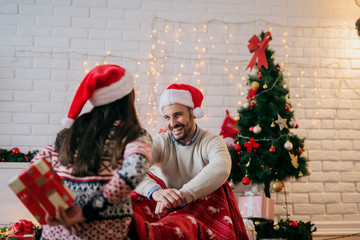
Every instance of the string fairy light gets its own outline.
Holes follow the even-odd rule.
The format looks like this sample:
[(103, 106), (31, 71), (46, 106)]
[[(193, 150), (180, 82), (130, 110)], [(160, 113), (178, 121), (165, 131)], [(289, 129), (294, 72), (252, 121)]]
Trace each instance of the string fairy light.
[[(65, 50), (56, 53), (65, 55), (69, 59), (77, 55), (83, 59), (82, 63), (83, 73), (88, 73), (95, 65), (108, 63), (135, 62), (134, 68), (130, 69), (133, 74), (137, 96), (136, 101), (137, 109), (141, 109), (139, 115), (146, 128), (155, 133), (159, 127), (157, 119), (159, 115), (157, 108), (157, 98), (167, 85), (177, 82), (194, 84), (203, 90), (206, 96), (208, 81), (219, 81), (224, 87), (236, 85), (237, 94), (229, 97), (240, 97), (233, 105), (235, 111), (244, 99), (248, 90), (247, 81), (248, 73), (244, 71), (251, 55), (246, 47), (248, 41), (253, 34), (258, 35), (261, 30), (268, 30), (273, 32), (272, 47), (277, 51), (282, 49), (283, 55), (276, 55), (277, 61), (284, 70), (286, 79), (290, 84), (294, 99), (297, 103), (295, 107), (300, 108), (304, 107), (302, 101), (307, 98), (313, 99), (314, 118), (319, 119), (322, 102), (330, 97), (337, 99), (337, 113), (340, 106), (341, 98), (344, 97), (343, 88), (353, 91), (356, 96), (360, 96), (360, 87), (356, 81), (343, 72), (351, 68), (342, 65), (339, 59), (331, 58), (327, 63), (322, 61), (323, 54), (318, 46), (314, 46), (307, 56), (312, 61), (299, 61), (293, 48), (302, 47), (302, 38), (305, 32), (313, 35), (318, 31), (326, 32), (334, 29), (342, 31), (341, 37), (345, 42), (358, 37), (353, 34), (353, 26), (297, 26), (289, 28), (281, 24), (260, 20), (241, 22), (230, 22), (218, 20), (213, 20), (197, 23), (171, 20), (154, 17), (149, 35), (151, 42), (151, 48), (147, 58), (142, 59), (129, 57), (110, 49), (105, 50), (103, 54), (84, 51)], [(320, 82), (325, 78), (332, 78), (337, 80), (330, 89), (333, 95), (324, 94)], [(44, 50), (30, 50), (22, 49), (16, 51), (36, 53), (45, 53)], [(314, 92), (313, 98), (303, 94), (310, 89)], [(288, 38), (298, 31), (302, 33), (295, 38)], [(66, 85), (71, 80), (67, 79)], [(69, 90), (65, 90), (67, 95)]]

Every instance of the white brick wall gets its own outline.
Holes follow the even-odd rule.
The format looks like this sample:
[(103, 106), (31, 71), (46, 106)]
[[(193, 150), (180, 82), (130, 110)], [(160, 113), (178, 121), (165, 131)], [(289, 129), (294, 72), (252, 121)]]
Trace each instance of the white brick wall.
[[(38, 149), (51, 141), (61, 128), (60, 121), (66, 114), (77, 86), (84, 76), (86, 70), (104, 62), (119, 64), (130, 70), (135, 75), (138, 98), (137, 106), (143, 125), (154, 135), (162, 125), (156, 106), (158, 95), (168, 85), (176, 81), (199, 85), (205, 95), (204, 107), (208, 117), (197, 121), (201, 126), (218, 133), (227, 108), (234, 117), (247, 92), (245, 69), (251, 57), (247, 49), (248, 41), (252, 35), (271, 28), (273, 39), (269, 44), (275, 51), (276, 61), (280, 63), (291, 87), (292, 102), (300, 127), (294, 133), (306, 138), (306, 155), (310, 160), (311, 176), (286, 183), (290, 212), (294, 219), (317, 221), (344, 222), (360, 222), (360, 115), (359, 106), (360, 81), (360, 38), (356, 35), (355, 25), (360, 9), (352, 0), (279, 0), (208, 1), (204, 0), (183, 1), (177, 0), (162, 1), (142, 0), (127, 1), (109, 0), (52, 0), (3, 0), (0, 9), (0, 148), (18, 147), (23, 151)], [(276, 217), (284, 217), (283, 193), (272, 193), (276, 203)], [(155, 115), (154, 119), (147, 117), (152, 111)]]

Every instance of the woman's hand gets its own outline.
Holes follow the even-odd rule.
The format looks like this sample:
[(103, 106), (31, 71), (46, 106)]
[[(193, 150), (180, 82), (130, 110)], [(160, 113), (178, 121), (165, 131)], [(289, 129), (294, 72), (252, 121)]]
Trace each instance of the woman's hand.
[(47, 224), (51, 226), (62, 225), (72, 230), (73, 231), (79, 231), (85, 228), (86, 227), (85, 220), (86, 220), (84, 216), (83, 217), (82, 208), (79, 206), (75, 206), (73, 205), (71, 206), (65, 210), (63, 207), (59, 206), (56, 207), (56, 217), (54, 218), (47, 214), (45, 219)]

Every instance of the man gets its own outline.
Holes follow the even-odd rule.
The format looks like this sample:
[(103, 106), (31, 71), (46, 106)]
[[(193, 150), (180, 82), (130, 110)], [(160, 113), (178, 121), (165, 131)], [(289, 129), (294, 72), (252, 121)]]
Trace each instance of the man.
[[(137, 222), (145, 221), (149, 225), (141, 229), (150, 229), (145, 234), (165, 237), (166, 234), (170, 234), (174, 231), (189, 239), (193, 239), (191, 234), (195, 234), (195, 239), (247, 239), (246, 231), (232, 191), (226, 181), (231, 171), (231, 159), (225, 142), (221, 136), (202, 129), (195, 123), (195, 119), (203, 117), (203, 112), (201, 108), (203, 97), (202, 93), (196, 88), (185, 84), (172, 84), (160, 96), (159, 105), (160, 111), (167, 125), (167, 131), (160, 133), (153, 137), (152, 158), (152, 165), (148, 174), (135, 190), (137, 195), (133, 195), (134, 213), (141, 216)], [(176, 235), (167, 235), (168, 239), (176, 239)], [(195, 229), (188, 230), (195, 225)]]
[(166, 89), (161, 96), (159, 103), (160, 111), (166, 123), (168, 130), (167, 132), (156, 135), (153, 140), (153, 165), (150, 171), (155, 175), (164, 181), (169, 189), (163, 189), (154, 180), (149, 177), (144, 180), (138, 187), (136, 191), (158, 202), (155, 213), (163, 215), (170, 211), (194, 201), (211, 193), (217, 189), (225, 183), (231, 171), (231, 158), (223, 138), (217, 135), (199, 128), (195, 122), (195, 118), (199, 118), (203, 116), (203, 112), (201, 108), (203, 97), (202, 93), (196, 88), (189, 85), (181, 84), (173, 84)]

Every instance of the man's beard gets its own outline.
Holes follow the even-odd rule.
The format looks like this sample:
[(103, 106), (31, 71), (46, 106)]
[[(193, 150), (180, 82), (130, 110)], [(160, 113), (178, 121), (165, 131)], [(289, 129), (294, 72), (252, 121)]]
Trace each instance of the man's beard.
[[(186, 127), (188, 126), (190, 122), (189, 121), (187, 125), (182, 124), (178, 124), (173, 127), (168, 126), (171, 131), (171, 133), (175, 139), (175, 140), (180, 141), (181, 141), (187, 138), (189, 135), (192, 129), (192, 127)], [(183, 134), (183, 135), (177, 138), (176, 137), (172, 132), (174, 128), (175, 129), (177, 128), (183, 128), (184, 133)]]

